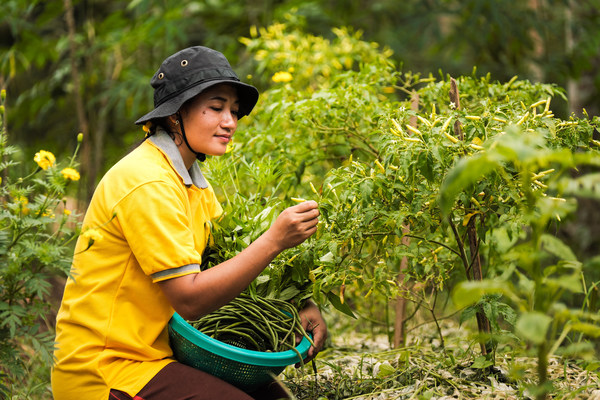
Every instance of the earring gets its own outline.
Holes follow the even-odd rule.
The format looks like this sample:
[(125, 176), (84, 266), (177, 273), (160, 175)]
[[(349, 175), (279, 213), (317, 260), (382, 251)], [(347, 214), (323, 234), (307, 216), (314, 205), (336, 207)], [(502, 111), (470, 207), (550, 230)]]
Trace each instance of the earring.
[(176, 120), (175, 123), (175, 125), (179, 125), (180, 121), (179, 123), (179, 120)]

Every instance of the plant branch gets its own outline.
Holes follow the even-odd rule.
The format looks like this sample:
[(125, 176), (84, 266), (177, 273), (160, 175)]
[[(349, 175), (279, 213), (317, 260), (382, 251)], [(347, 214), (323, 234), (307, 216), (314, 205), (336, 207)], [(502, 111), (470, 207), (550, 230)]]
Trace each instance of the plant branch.
[(466, 255), (464, 244), (456, 227), (456, 226), (452, 220), (452, 216), (448, 216), (448, 221), (451, 228), (455, 237), (459, 251), (459, 255), (463, 263), (467, 277), (470, 281), (471, 278), (470, 271), (470, 264)]

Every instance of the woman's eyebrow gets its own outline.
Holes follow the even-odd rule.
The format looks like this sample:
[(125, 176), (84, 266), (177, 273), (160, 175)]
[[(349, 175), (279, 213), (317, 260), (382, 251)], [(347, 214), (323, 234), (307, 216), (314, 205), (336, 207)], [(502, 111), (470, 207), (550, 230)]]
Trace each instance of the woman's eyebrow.
[[(228, 102), (228, 99), (220, 96), (218, 95), (211, 97), (210, 100), (217, 100), (223, 102)], [(234, 102), (235, 104), (239, 103), (239, 99), (238, 99)]]
[[(212, 97), (208, 100), (215, 100), (220, 101), (227, 104), (228, 100), (229, 99), (225, 99), (227, 98), (217, 95)], [(240, 100), (238, 99), (237, 99), (232, 103), (235, 104), (240, 104)]]

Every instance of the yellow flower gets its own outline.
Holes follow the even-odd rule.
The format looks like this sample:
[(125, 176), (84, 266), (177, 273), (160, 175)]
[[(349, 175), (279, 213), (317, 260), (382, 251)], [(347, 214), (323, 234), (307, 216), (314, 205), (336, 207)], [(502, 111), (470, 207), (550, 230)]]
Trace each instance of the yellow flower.
[(27, 206), (29, 202), (28, 203), (28, 198), (24, 196), (20, 196), (16, 197), (13, 197), (14, 201), (19, 204), (19, 208), (21, 213), (25, 215), (28, 215), (30, 210)]
[(44, 150), (40, 150), (39, 152), (35, 154), (34, 159), (34, 160), (38, 165), (40, 167), (45, 170), (54, 165), (54, 164), (56, 160), (54, 155), (50, 152)]
[(64, 208), (63, 213), (68, 216), (69, 215), (71, 215), (72, 211), (67, 209), (65, 209)]
[(15, 201), (20, 203), (22, 207), (23, 206), (26, 206), (28, 203), (28, 198), (24, 196), (17, 196), (19, 197), (14, 197), (14, 199)]
[(90, 243), (90, 244), (103, 239), (103, 236), (98, 230), (94, 229), (88, 229), (84, 232), (83, 232), (81, 236), (85, 239), (87, 239)]
[(229, 153), (233, 151), (234, 149), (234, 143), (232, 139), (227, 145), (226, 152), (227, 153)]
[(289, 82), (293, 79), (292, 74), (286, 71), (281, 71), (276, 73), (275, 73), (272, 78), (273, 81), (278, 83), (281, 82)]
[(55, 218), (55, 214), (50, 210), (46, 210), (42, 213), (42, 217), (44, 217)]
[(61, 173), (65, 179), (76, 181), (80, 179), (80, 174), (74, 169), (69, 167), (62, 169)]

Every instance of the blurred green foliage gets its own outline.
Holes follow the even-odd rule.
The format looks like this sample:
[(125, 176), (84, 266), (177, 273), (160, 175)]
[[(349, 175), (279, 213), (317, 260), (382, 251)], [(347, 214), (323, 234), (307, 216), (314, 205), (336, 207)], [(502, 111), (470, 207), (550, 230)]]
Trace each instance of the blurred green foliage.
[[(517, 2), (480, 0), (458, 1), (439, 0), (423, 1), (368, 1), (350, 0), (342, 2), (302, 1), (295, 0), (250, 2), (217, 0), (205, 1), (74, 1), (75, 35), (71, 44), (65, 21), (65, 1), (3, 1), (0, 19), (0, 86), (11, 93), (10, 122), (15, 131), (22, 133), (13, 139), (26, 147), (38, 148), (48, 143), (59, 143), (58, 154), (70, 154), (69, 142), (61, 139), (64, 131), (82, 132), (82, 123), (75, 115), (74, 92), (80, 93), (85, 103), (85, 117), (90, 128), (90, 146), (95, 147), (92, 153), (82, 152), (91, 174), (81, 178), (94, 180), (142, 135), (131, 123), (151, 106), (150, 77), (164, 57), (185, 46), (199, 44), (215, 47), (224, 52), (238, 69), (242, 77), (252, 73), (255, 83), (264, 89), (270, 85), (269, 79), (246, 52), (239, 38), (248, 36), (252, 28), (264, 29), (276, 22), (284, 22), (308, 34), (334, 41), (342, 26), (361, 33), (366, 41), (388, 47), (393, 53), (390, 58), (408, 70), (425, 74), (442, 72), (457, 76), (468, 74), (475, 65), (483, 74), (490, 72), (495, 80), (506, 81), (516, 74), (522, 79), (554, 83), (566, 88), (569, 79), (574, 79), (582, 85), (583, 104), (592, 115), (598, 112), (598, 61), (600, 14), (598, 0)], [(73, 44), (75, 51), (75, 65), (81, 77), (80, 88), (73, 86), (70, 50)], [(301, 67), (307, 72), (318, 71), (322, 62), (316, 53), (309, 68)], [(304, 49), (298, 41), (298, 49), (289, 48), (276, 56), (299, 54)], [(569, 115), (565, 103), (555, 106), (562, 117)], [(321, 85), (326, 79), (311, 81), (311, 85)], [(572, 36), (572, 45), (566, 42)]]

